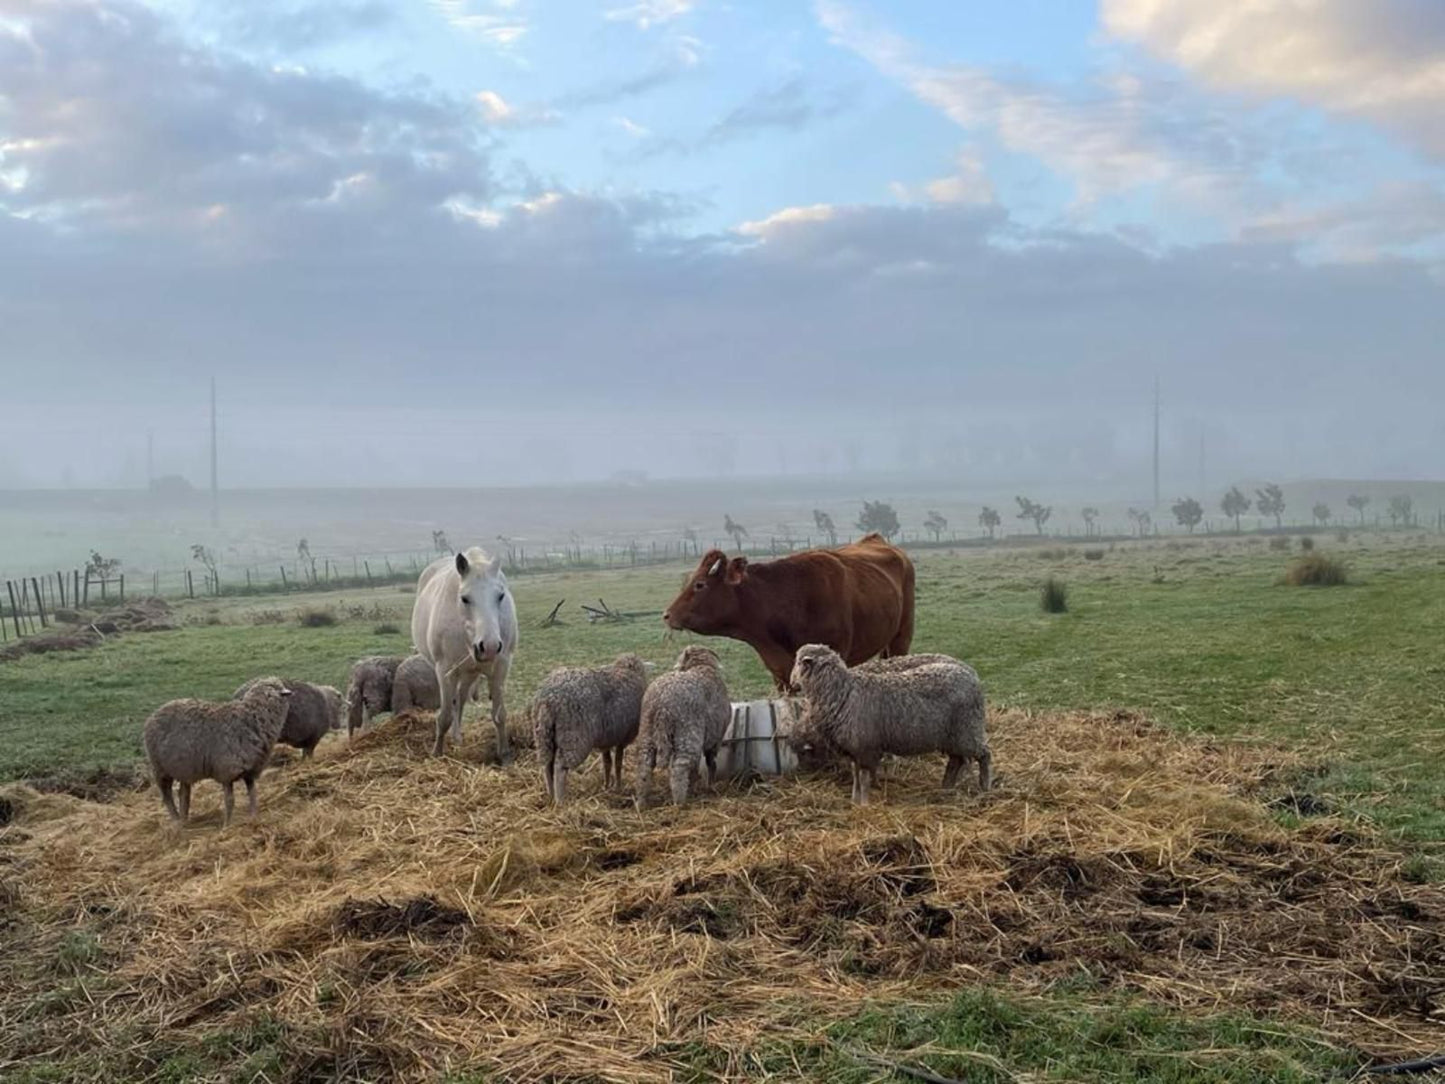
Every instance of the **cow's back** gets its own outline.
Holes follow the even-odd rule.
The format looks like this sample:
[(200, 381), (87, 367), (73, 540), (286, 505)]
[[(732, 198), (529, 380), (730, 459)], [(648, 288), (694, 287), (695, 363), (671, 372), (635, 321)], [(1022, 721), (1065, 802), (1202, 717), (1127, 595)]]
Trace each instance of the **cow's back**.
[(838, 549), (837, 555), (847, 571), (846, 597), (852, 612), (852, 642), (838, 649), (850, 666), (878, 655), (900, 653), (907, 650), (912, 634), (914, 575), (912, 562), (903, 551), (876, 535), (870, 535), (857, 542)]

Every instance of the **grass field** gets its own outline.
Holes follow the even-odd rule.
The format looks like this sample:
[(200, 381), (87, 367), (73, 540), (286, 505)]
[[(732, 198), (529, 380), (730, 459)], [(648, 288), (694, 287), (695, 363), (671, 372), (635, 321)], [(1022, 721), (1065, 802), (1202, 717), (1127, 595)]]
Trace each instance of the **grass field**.
[[(1130, 544), (1088, 554), (1086, 548), (1017, 548), (919, 557), (917, 649), (952, 652), (977, 666), (995, 708), (1031, 712), (1134, 710), (1176, 732), (1284, 750), (1297, 801), (1266, 814), (1286, 833), (1324, 813), (1337, 830), (1384, 834), (1385, 846), (1399, 847), (1404, 881), (1438, 881), (1445, 865), (1445, 547), (1428, 535), (1368, 535), (1320, 545), (1352, 566), (1349, 586), (1299, 589), (1278, 583), (1293, 556), (1253, 539)], [(678, 1079), (763, 1078), (864, 1081), (887, 1077), (887, 1070), (856, 1055), (868, 1050), (966, 1079), (1314, 1080), (1358, 1065), (1360, 1053), (1321, 1020), (1266, 1021), (1249, 1012), (1185, 1010), (1128, 985), (1101, 985), (1087, 973), (1059, 977), (1028, 991), (997, 989), (961, 974), (952, 984), (927, 981), (923, 1000), (890, 998), (758, 1041), (741, 1060), (736, 1044), (713, 1045), (704, 1035), (674, 1041), (666, 1062)], [(227, 696), (245, 679), (269, 671), (343, 686), (349, 660), (361, 654), (405, 651), (410, 595), (391, 589), (303, 599), (259, 599), (186, 607), (181, 631), (124, 636), (91, 651), (0, 662), (0, 780), (50, 777), (52, 785), (135, 763), (141, 722), (159, 702), (178, 695)], [(508, 698), (516, 710), (549, 667), (634, 650), (660, 663), (670, 660), (685, 640), (664, 638), (658, 614), (680, 583), (682, 569), (525, 577), (513, 582), (525, 631)], [(255, 1014), (207, 1031), (160, 1038), (139, 1062), (91, 1048), (18, 1061), (7, 1078), (30, 1080), (129, 1078), (282, 1079), (299, 1042), (295, 1022)], [(104, 948), (66, 939), (73, 917), (57, 913), (34, 929), (34, 944), (69, 947), (68, 963), (0, 955), (0, 964), (36, 988), (50, 979), (59, 999), (82, 999), (108, 982)], [(719, 645), (735, 698), (767, 691), (767, 676), (748, 648), (724, 640)], [(619, 624), (589, 625), (575, 606), (601, 596), (612, 608), (646, 615)], [(1051, 574), (1068, 585), (1068, 612), (1046, 615), (1039, 605), (1039, 584)], [(569, 829), (597, 831), (596, 796), (582, 797)], [(332, 626), (302, 627), (296, 609), (327, 607), (339, 618)], [(540, 618), (565, 596), (563, 627), (538, 629)], [(137, 815), (159, 819), (159, 803), (137, 795)], [(207, 848), (214, 826), (197, 826), (190, 848)], [(1445, 959), (1437, 959), (1435, 999), (1445, 993)], [(469, 741), (481, 741), (486, 727), (468, 722)], [(1007, 788), (1011, 766), (1003, 757), (996, 765)]]

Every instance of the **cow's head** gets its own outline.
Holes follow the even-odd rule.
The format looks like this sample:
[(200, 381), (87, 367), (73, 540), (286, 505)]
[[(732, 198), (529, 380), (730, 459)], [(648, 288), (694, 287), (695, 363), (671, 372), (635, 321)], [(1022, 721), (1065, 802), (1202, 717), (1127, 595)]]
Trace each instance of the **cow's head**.
[(664, 621), (670, 628), (705, 634), (721, 633), (735, 626), (739, 608), (738, 589), (747, 575), (747, 559), (740, 556), (730, 560), (721, 550), (712, 550), (703, 556), (696, 570), (664, 614)]
[(501, 556), (488, 558), (481, 549), (474, 548), (464, 553), (456, 553), (455, 564), (459, 579), (457, 599), (472, 657), (479, 663), (495, 660), (503, 649), (504, 626), (507, 583), (501, 568)]

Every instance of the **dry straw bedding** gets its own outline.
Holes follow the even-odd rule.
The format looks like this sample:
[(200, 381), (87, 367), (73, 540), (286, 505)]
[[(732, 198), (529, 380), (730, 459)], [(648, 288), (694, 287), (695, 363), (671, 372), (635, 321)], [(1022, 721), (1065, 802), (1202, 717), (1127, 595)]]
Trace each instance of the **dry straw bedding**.
[[(429, 759), (430, 716), (404, 715), (344, 745), (330, 742), (310, 764), (290, 759), (263, 777), (260, 820), (219, 833), (217, 792), (201, 787), (191, 828), (168, 827), (154, 793), (126, 792), (109, 805), (11, 787), (0, 845), (0, 1065), (194, 1038), (266, 1018), (284, 1027), (293, 1079), (427, 1079), (468, 1065), (513, 1079), (667, 1080), (691, 1039), (739, 1052), (855, 1014), (865, 999), (915, 1000), (981, 982), (1033, 993), (1086, 967), (1104, 985), (1195, 1011), (1250, 1011), (1296, 1018), (1379, 1054), (1416, 1055), (1445, 1047), (1445, 891), (1402, 881), (1397, 853), (1329, 818), (1281, 828), (1263, 802), (1295, 767), (1278, 750), (1180, 740), (1131, 715), (1031, 715), (1005, 711), (991, 721), (1000, 786), (990, 795), (939, 792), (934, 758), (894, 764), (873, 808), (852, 808), (844, 772), (727, 788), (688, 807), (633, 811), (625, 796), (602, 796), (599, 769), (588, 767), (571, 805), (549, 810), (531, 758), (504, 772), (485, 764), (492, 742), (474, 725), (455, 758)], [(99, 956), (79, 966), (85, 993), (37, 1012), (58, 985), (56, 954), (76, 927), (95, 935)]]

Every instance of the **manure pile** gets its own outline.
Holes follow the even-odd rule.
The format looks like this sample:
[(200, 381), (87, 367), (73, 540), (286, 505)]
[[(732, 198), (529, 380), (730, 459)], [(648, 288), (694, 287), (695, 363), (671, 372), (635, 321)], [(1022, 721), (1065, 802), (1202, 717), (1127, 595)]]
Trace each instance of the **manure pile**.
[(880, 998), (916, 1001), (980, 983), (1032, 994), (1087, 970), (1093, 983), (1191, 1011), (1245, 1011), (1297, 1020), (1370, 1053), (1404, 1058), (1445, 1048), (1445, 890), (1403, 880), (1398, 853), (1328, 817), (1287, 830), (1268, 811), (1297, 766), (1278, 750), (1177, 739), (1131, 715), (997, 713), (991, 721), (999, 787), (992, 795), (940, 793), (941, 762), (894, 762), (868, 810), (849, 806), (846, 772), (728, 787), (688, 808), (634, 812), (626, 796), (602, 796), (596, 758), (577, 778), (571, 805), (549, 810), (531, 757), (504, 773), (482, 763), (492, 742), (473, 721), (456, 759), (430, 760), (431, 717), (405, 714), (345, 744), (326, 742), (310, 764), (291, 759), (262, 778), (260, 821), (218, 833), (218, 790), (198, 786), (190, 829), (170, 828), (155, 793), (125, 793), (109, 804), (6, 787), (0, 853), (0, 1076), (17, 1065), (95, 1054), (96, 1078), (145, 1078), (168, 1051), (261, 1027), (285, 1051), (286, 1079), (430, 1079), (468, 1067), (510, 1080), (668, 1080), (696, 1039), (741, 1055), (779, 1038), (804, 1037)]

